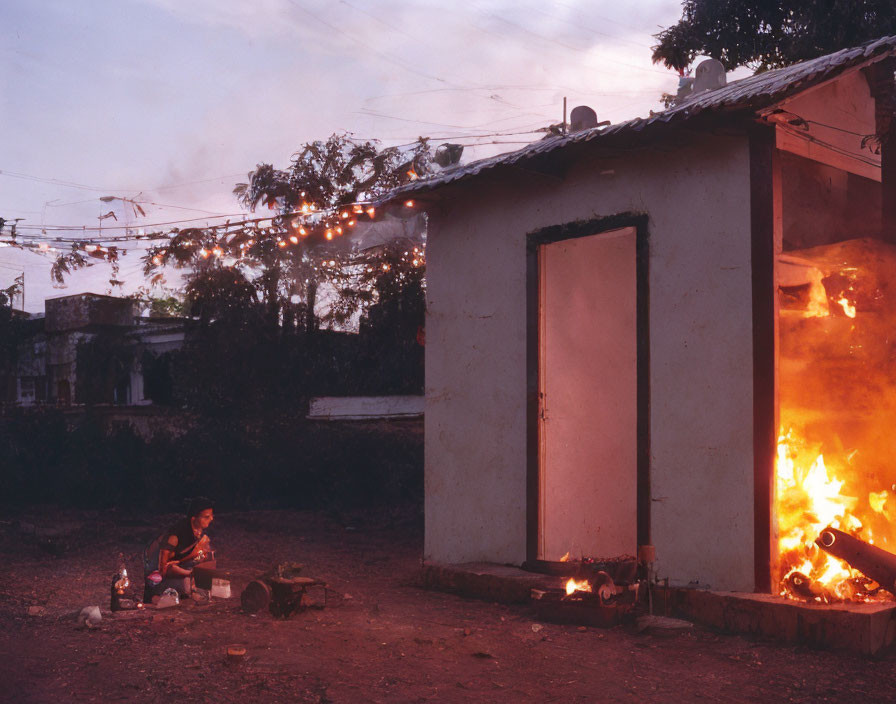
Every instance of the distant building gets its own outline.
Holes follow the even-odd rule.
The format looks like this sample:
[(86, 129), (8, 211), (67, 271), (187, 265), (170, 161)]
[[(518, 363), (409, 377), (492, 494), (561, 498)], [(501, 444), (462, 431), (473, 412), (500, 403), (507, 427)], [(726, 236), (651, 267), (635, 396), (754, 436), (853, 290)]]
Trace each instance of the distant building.
[[(66, 406), (72, 404), (95, 403), (118, 405), (145, 405), (151, 403), (145, 393), (144, 361), (178, 349), (184, 344), (185, 320), (178, 318), (140, 318), (136, 302), (131, 299), (88, 293), (46, 299), (44, 317), (34, 319), (34, 332), (18, 345), (14, 402), (23, 405), (48, 403)], [(85, 352), (85, 342), (101, 341), (92, 354)], [(79, 346), (82, 350), (79, 370)]]

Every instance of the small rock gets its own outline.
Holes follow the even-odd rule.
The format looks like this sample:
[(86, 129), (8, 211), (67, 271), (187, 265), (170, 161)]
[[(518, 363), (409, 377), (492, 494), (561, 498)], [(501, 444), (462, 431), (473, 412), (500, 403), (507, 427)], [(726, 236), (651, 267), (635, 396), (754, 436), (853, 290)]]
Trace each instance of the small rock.
[(34, 605), (28, 607), (27, 612), (29, 616), (41, 616), (45, 614), (46, 610), (43, 606)]
[(102, 619), (99, 607), (97, 606), (87, 606), (82, 609), (78, 616), (78, 624), (83, 627), (92, 628), (98, 626)]
[(471, 630), (469, 627), (465, 627), (463, 630), (463, 635), (466, 636), (470, 636), (471, 634)]
[(538, 623), (533, 623), (531, 626), (531, 630), (536, 633), (537, 633), (543, 629), (542, 625)]
[(587, 631), (587, 627), (584, 626), (580, 626), (576, 629), (580, 632), (584, 632)]

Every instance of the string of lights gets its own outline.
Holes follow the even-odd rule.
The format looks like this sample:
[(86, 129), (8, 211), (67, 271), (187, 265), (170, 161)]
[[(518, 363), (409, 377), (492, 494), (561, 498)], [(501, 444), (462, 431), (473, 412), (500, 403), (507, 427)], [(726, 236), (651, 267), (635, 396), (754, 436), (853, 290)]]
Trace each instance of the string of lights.
[[(180, 255), (191, 250), (201, 259), (220, 258), (236, 248), (240, 253), (230, 265), (242, 260), (242, 252), (264, 242), (271, 242), (281, 250), (298, 245), (303, 241), (331, 241), (340, 237), (353, 228), (362, 220), (373, 221), (377, 213), (375, 206), (369, 203), (354, 203), (331, 209), (319, 208), (313, 203), (304, 202), (293, 212), (190, 228), (151, 232), (145, 230), (91, 240), (45, 234), (20, 237), (12, 234), (0, 238), (0, 247), (14, 247), (61, 259), (67, 270), (85, 265), (88, 257), (113, 263), (130, 251), (141, 251), (153, 266), (165, 266), (173, 250), (179, 250)], [(145, 240), (149, 247), (127, 247), (120, 244)], [(407, 200), (399, 207), (408, 212), (415, 207), (414, 200)], [(414, 266), (422, 265), (422, 249), (419, 260)], [(151, 244), (167, 240), (165, 245)]]

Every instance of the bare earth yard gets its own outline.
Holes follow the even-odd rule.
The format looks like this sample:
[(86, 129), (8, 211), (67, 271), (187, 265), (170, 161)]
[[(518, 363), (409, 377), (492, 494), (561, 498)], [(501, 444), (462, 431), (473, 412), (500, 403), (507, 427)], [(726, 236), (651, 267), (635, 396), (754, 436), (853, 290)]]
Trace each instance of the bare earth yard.
[[(81, 630), (74, 615), (86, 604), (108, 609), (109, 585), (119, 550), (139, 579), (141, 547), (175, 517), (47, 510), (4, 516), (0, 526), (0, 700), (14, 702), (164, 701), (176, 695), (184, 701), (233, 702), (278, 701), (315, 702), (620, 701), (643, 702), (896, 702), (896, 654), (871, 658), (792, 647), (699, 630), (663, 635), (637, 634), (624, 626), (606, 630), (537, 623), (527, 608), (503, 606), (420, 589), (417, 585), (422, 553), (422, 528), (415, 512), (383, 512), (340, 517), (285, 511), (220, 513), (211, 531), (222, 565), (235, 570), (261, 570), (281, 561), (302, 562), (308, 575), (325, 579), (337, 593), (350, 596), (322, 610), (308, 610), (282, 622), (265, 613), (250, 617), (239, 610), (239, 583), (232, 599), (155, 611), (133, 618), (106, 616), (96, 629)], [(229, 643), (246, 646), (246, 659), (236, 666), (225, 662)]]

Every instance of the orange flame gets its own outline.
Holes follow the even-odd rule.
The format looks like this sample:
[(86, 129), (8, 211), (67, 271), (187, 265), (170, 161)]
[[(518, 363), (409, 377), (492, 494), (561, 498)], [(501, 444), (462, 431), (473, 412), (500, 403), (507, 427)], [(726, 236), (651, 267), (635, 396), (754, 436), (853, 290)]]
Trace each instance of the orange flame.
[(805, 312), (806, 317), (825, 317), (830, 315), (829, 304), (827, 294), (823, 282), (823, 273), (817, 269), (812, 269), (809, 273), (810, 282), (809, 293), (809, 303)]
[(571, 578), (566, 584), (566, 591), (567, 595), (573, 595), (576, 591), (585, 592), (592, 592), (592, 588), (590, 584), (587, 580), (577, 581)]
[(841, 298), (837, 302), (842, 308), (846, 316), (850, 318), (856, 318), (856, 307), (850, 303), (850, 302), (845, 296), (841, 294)]
[[(847, 469), (844, 463), (838, 462), (840, 469), (833, 471), (829, 469), (823, 455), (814, 453), (805, 443), (794, 437), (793, 430), (778, 439), (776, 470), (776, 498), (779, 568), (783, 575), (781, 579), (781, 595), (800, 598), (790, 592), (785, 580), (797, 571), (824, 589), (831, 599), (867, 600), (864, 595), (855, 595), (850, 579), (862, 578), (862, 574), (819, 548), (814, 541), (827, 526), (838, 528), (873, 544), (873, 533), (856, 513), (865, 504), (856, 497), (844, 494), (843, 489), (845, 482), (834, 473)], [(896, 518), (896, 506), (888, 503), (889, 493), (885, 491), (869, 493), (867, 503), (870, 510), (886, 516), (888, 511)], [(816, 595), (815, 601), (829, 600)]]

